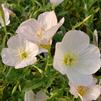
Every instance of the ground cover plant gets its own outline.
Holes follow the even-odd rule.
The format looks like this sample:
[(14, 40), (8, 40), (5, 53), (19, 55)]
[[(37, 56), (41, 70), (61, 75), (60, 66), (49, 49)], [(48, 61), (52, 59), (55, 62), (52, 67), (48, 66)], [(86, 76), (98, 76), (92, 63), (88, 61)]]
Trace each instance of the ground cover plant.
[(101, 62), (100, 56), (101, 46), (101, 0), (42, 0), (0, 0), (0, 101), (91, 101), (93, 100), (100, 101), (101, 87), (101, 68), (100, 70)]

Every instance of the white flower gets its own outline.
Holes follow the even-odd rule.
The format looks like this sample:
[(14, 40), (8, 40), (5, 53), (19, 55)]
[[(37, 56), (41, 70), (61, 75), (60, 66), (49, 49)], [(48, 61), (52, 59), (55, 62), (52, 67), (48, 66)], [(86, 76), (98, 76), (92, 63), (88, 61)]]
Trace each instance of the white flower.
[(60, 42), (56, 44), (56, 49), (54, 59), (54, 61), (53, 65), (56, 70), (63, 74), (66, 74), (71, 82), (74, 82), (78, 84), (83, 84), (87, 85), (91, 83), (92, 81), (92, 76), (89, 74), (92, 74), (99, 70), (100, 68), (101, 61), (100, 58), (100, 53), (99, 48), (91, 44), (89, 44), (89, 39), (88, 35), (83, 32), (75, 30), (74, 30), (67, 32), (64, 37), (62, 41), (63, 42)]
[(38, 16), (38, 20), (32, 19), (30, 19), (22, 23), (18, 28), (16, 32), (17, 33), (25, 37), (27, 37), (25, 38), (33, 42), (34, 42), (39, 45), (40, 49), (40, 52), (47, 52), (47, 49), (52, 42), (52, 38), (56, 32), (63, 23), (64, 22), (64, 18), (61, 19), (59, 23), (57, 23), (57, 19), (54, 11), (49, 11), (51, 12), (45, 12), (41, 14)]
[(95, 100), (100, 96), (101, 92), (101, 86), (100, 85), (96, 85), (96, 84), (93, 80), (93, 83), (91, 85), (87, 86), (82, 85), (78, 85), (71, 83), (69, 83), (70, 87), (70, 90), (71, 94), (72, 94), (76, 97), (80, 96), (78, 97), (80, 97), (82, 101), (90, 101)]
[(30, 91), (25, 92), (25, 96), (24, 101), (46, 101), (48, 97), (43, 91), (39, 91), (38, 93), (34, 94), (33, 91), (30, 90)]
[(64, 1), (65, 0), (50, 0), (50, 4), (51, 3), (55, 5), (58, 5)]
[[(9, 20), (10, 15), (10, 11), (7, 7), (6, 8), (4, 4), (2, 4), (1, 7), (2, 8), (0, 12), (1, 13), (0, 16), (0, 22), (1, 26), (0, 27), (3, 26), (4, 26), (4, 21), (5, 19), (5, 23), (7, 26), (10, 22), (10, 18)], [(3, 17), (4, 15), (4, 19), (3, 21)]]
[(3, 63), (9, 66), (15, 66), (16, 69), (25, 67), (32, 64), (36, 62), (36, 57), (35, 57), (38, 53), (39, 50), (37, 45), (31, 42), (26, 40), (20, 36), (17, 35), (12, 37), (8, 40), (7, 44), (8, 46), (8, 48), (4, 48), (1, 53)]

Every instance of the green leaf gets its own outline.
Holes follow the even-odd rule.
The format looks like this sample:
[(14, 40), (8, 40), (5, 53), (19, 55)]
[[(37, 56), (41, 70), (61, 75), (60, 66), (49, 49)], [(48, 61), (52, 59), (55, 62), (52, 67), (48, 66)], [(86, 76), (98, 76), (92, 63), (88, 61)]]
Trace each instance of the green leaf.
[(25, 92), (25, 91), (39, 88), (44, 85), (43, 84), (44, 81), (40, 79), (36, 78), (35, 79), (29, 80), (24, 81), (22, 85), (21, 84), (22, 88), (22, 91)]

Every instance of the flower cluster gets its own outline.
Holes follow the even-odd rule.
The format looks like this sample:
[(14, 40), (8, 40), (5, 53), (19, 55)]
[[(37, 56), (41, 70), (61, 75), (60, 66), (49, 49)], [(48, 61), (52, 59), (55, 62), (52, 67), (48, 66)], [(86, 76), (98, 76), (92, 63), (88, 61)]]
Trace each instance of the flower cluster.
[[(3, 63), (9, 66), (15, 66), (16, 70), (18, 68), (23, 68), (36, 62), (36, 56), (41, 53), (44, 52), (48, 52), (48, 48), (49, 48), (52, 42), (52, 38), (59, 28), (63, 24), (64, 20), (64, 18), (61, 19), (59, 23), (57, 23), (57, 19), (54, 11), (49, 11), (51, 12), (46, 12), (39, 15), (38, 20), (32, 19), (28, 19), (30, 20), (25, 21), (18, 27), (17, 32), (16, 30), (17, 35), (13, 36), (9, 39), (7, 43), (8, 47), (9, 48), (4, 48), (1, 53), (2, 57), (2, 59)], [(51, 20), (48, 20), (49, 19)]]
[[(76, 97), (80, 97), (82, 101), (87, 101), (96, 100), (101, 93), (101, 86), (97, 84), (95, 79), (93, 78), (93, 74), (99, 70), (100, 68), (101, 62), (100, 55), (100, 51), (98, 47), (92, 44), (90, 44), (90, 40), (88, 35), (85, 33), (79, 30), (72, 30), (65, 33), (65, 34), (61, 42), (57, 42), (56, 44), (54, 57), (53, 62), (53, 66), (55, 70), (59, 72), (63, 75), (66, 75), (69, 80), (70, 92)], [(19, 69), (33, 64), (36, 63), (37, 59), (37, 55), (40, 55), (40, 53), (44, 53), (48, 52), (51, 46), (53, 37), (56, 33), (59, 28), (63, 25), (64, 21), (64, 16), (58, 23), (56, 15), (54, 11), (48, 11), (50, 12), (45, 12), (39, 15), (37, 19), (31, 18), (21, 23), (19, 27), (18, 27), (16, 31), (16, 35), (8, 39), (7, 44), (8, 48), (3, 48), (1, 52), (2, 62), (6, 65), (13, 67), (15, 67), (15, 69)], [(37, 92), (39, 93), (34, 94), (33, 91), (27, 91), (25, 94), (25, 101), (36, 101), (44, 101), (48, 99), (48, 96), (42, 91)], [(0, 10), (0, 22), (2, 27), (9, 24), (10, 23), (9, 16), (9, 10), (2, 5), (2, 13)], [(62, 2), (64, 0), (50, 0), (51, 3), (56, 3), (56, 5)]]
[(87, 101), (96, 100), (99, 95), (100, 95), (101, 91), (101, 86), (97, 85), (94, 83), (94, 79), (92, 75), (93, 74), (100, 69), (101, 62), (100, 57), (100, 53), (99, 48), (92, 44), (89, 44), (89, 38), (87, 34), (81, 31), (74, 30), (70, 30), (72, 31), (67, 32), (64, 37), (62, 41), (63, 42), (58, 42), (56, 45), (56, 49), (54, 58), (54, 62), (53, 64), (54, 68), (62, 74), (65, 75), (63, 74), (67, 75), (68, 78), (70, 83), (69, 82), (70, 87), (70, 91), (73, 95), (77, 97), (79, 95), (82, 100), (83, 101)]

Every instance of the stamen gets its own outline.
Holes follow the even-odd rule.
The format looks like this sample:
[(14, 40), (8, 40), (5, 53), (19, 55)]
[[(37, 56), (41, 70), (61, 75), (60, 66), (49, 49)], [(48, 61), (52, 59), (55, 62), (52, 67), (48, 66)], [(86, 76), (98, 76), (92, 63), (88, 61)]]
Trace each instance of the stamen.
[(40, 44), (40, 47), (45, 49), (49, 49), (50, 45), (48, 45)]
[(77, 89), (78, 93), (82, 96), (84, 96), (86, 93), (88, 89), (87, 87), (83, 86), (78, 86)]
[(21, 60), (23, 60), (27, 58), (28, 58), (28, 53), (26, 51), (22, 50), (19, 51), (19, 56)]
[(68, 53), (64, 55), (64, 58), (63, 63), (66, 65), (71, 66), (77, 63), (77, 56), (75, 54), (71, 53)]

